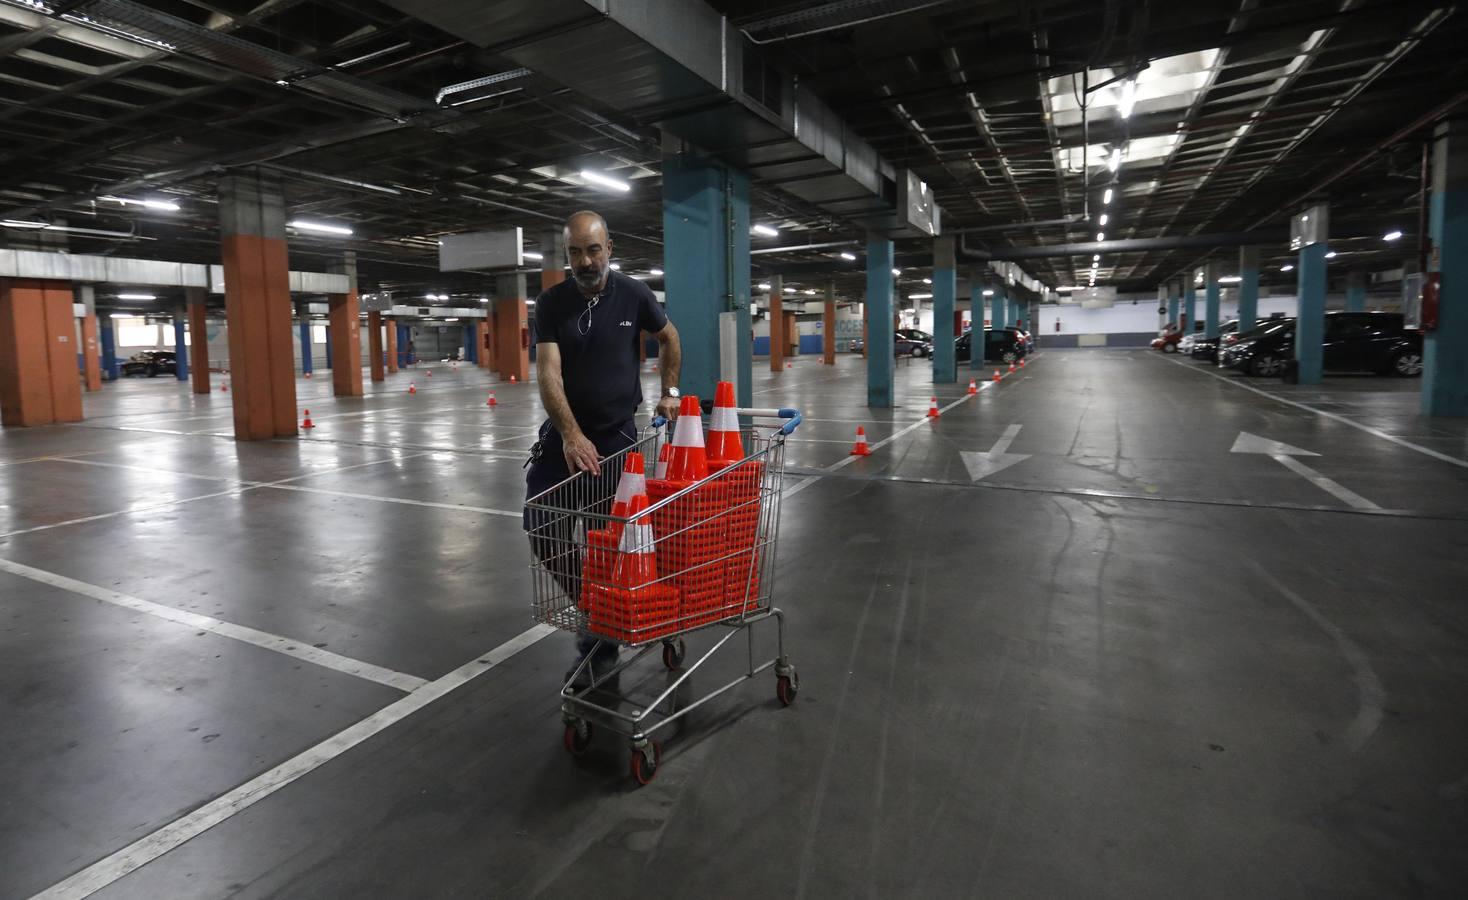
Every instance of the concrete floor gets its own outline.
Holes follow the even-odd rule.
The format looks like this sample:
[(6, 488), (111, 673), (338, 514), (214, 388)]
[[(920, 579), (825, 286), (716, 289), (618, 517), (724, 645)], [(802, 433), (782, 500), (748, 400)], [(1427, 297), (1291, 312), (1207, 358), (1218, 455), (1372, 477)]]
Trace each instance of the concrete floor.
[[(88, 399), (85, 425), (0, 432), (0, 897), (27, 897), (82, 872), (63, 895), (113, 898), (415, 896), (1119, 897), (1464, 896), (1468, 877), (1468, 426), (1415, 416), (1417, 382), (1336, 378), (1314, 389), (1261, 383), (1144, 351), (1043, 351), (1026, 370), (965, 400), (963, 383), (936, 391), (947, 412), (928, 424), (929, 369), (898, 366), (898, 410), (866, 410), (861, 359), (756, 374), (760, 402), (796, 404), (811, 418), (792, 444), (777, 585), (803, 687), (794, 707), (779, 708), (770, 676), (726, 695), (672, 736), (658, 780), (634, 790), (624, 744), (604, 735), (581, 761), (563, 753), (556, 694), (570, 639), (530, 627), (528, 551), (519, 526), (524, 451), (540, 418), (533, 385), (495, 384), (472, 368), (397, 374), (364, 399), (334, 401), (328, 379), (298, 382), (318, 428), (300, 440), (234, 444), (226, 394), (196, 398), (172, 380), (123, 381)], [(1020, 461), (974, 484), (960, 452), (989, 450), (1009, 430)], [(1289, 458), (1230, 452), (1242, 431), (1321, 455)], [(856, 423), (880, 446), (870, 459), (845, 462)]]

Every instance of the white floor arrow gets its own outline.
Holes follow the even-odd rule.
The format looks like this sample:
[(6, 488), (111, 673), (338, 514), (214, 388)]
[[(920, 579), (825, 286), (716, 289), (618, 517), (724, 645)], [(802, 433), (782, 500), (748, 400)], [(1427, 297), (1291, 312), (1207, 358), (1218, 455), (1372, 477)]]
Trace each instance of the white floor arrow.
[(1017, 436), (1022, 426), (1018, 424), (1011, 424), (988, 452), (968, 451), (959, 451), (973, 482), (975, 482), (1001, 471), (1015, 464), (1030, 458), (1031, 454), (1013, 454), (1006, 452)]
[(1291, 471), (1297, 474), (1356, 509), (1381, 509), (1378, 505), (1316, 471), (1296, 458), (1302, 456), (1316, 457), (1320, 454), (1277, 441), (1268, 439), (1246, 432), (1240, 432), (1230, 452), (1267, 455)]

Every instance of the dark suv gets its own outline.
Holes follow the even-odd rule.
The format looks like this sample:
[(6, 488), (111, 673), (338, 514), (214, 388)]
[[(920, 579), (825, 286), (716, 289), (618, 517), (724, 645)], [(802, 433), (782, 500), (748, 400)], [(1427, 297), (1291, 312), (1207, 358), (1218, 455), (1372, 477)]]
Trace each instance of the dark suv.
[[(1406, 330), (1402, 314), (1375, 312), (1336, 312), (1326, 314), (1323, 347), (1323, 369), (1332, 372), (1354, 372), (1365, 371), (1409, 377), (1420, 376), (1422, 369), (1422, 337), (1419, 332)], [(1258, 328), (1240, 335), (1234, 344), (1222, 349), (1221, 366), (1242, 370), (1250, 375), (1271, 376), (1282, 374), (1288, 361), (1294, 358), (1295, 318), (1273, 320)]]
[(121, 363), (121, 375), (126, 376), (143, 375), (149, 377), (155, 377), (160, 374), (176, 374), (176, 355), (174, 351), (160, 351), (143, 351)]
[[(1000, 329), (980, 332), (984, 335), (984, 361), (1013, 363), (1028, 354), (1026, 342), (1016, 329)], [(967, 362), (971, 360), (974, 330), (955, 339), (955, 362)]]

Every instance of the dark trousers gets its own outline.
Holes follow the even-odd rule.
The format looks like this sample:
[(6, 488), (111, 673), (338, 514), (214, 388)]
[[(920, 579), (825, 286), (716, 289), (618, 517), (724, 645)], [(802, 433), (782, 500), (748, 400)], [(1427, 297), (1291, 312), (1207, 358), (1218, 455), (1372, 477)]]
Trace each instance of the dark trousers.
[[(580, 595), (581, 558), (575, 547), (582, 530), (589, 526), (586, 516), (608, 516), (621, 474), (618, 465), (604, 465), (596, 476), (584, 476), (552, 493), (543, 502), (558, 509), (580, 509), (585, 516), (524, 509), (523, 523), (536, 559), (552, 574), (558, 585), (573, 600)], [(540, 454), (532, 460), (527, 473), (527, 501), (555, 488), (570, 477), (564, 454), (564, 445), (561, 435), (547, 421), (540, 430)], [(633, 446), (637, 440), (636, 424), (630, 420), (614, 429), (586, 433), (600, 456), (606, 458)], [(582, 634), (577, 641), (578, 652), (584, 656), (595, 647), (597, 638)], [(602, 651), (615, 656), (616, 645), (608, 645)]]

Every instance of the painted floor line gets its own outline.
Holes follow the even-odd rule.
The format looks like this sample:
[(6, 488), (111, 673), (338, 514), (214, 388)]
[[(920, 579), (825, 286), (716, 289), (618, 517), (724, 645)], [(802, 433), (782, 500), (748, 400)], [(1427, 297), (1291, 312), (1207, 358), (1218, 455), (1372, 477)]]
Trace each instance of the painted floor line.
[(78, 900), (90, 896), (262, 800), (527, 649), (558, 630), (538, 624), (492, 650), (406, 696), (279, 765), (34, 896), (33, 900)]
[(1293, 456), (1285, 454), (1276, 454), (1271, 457), (1281, 465), (1356, 509), (1380, 509), (1379, 505), (1352, 491), (1300, 461)]
[(126, 609), (147, 614), (160, 619), (260, 647), (280, 654), (407, 692), (412, 692), (427, 683), (424, 679), (337, 654), (303, 642), (225, 621), (211, 616), (190, 612), (150, 601), (8, 560), (0, 559), (0, 571)]
[(1352, 427), (1379, 438), (1462, 468), (1468, 468), (1468, 460), (1452, 456), (1412, 442), (1357, 422), (1343, 416), (1313, 407), (1240, 382), (1236, 379), (1231, 378), (1190, 365), (1180, 360), (1167, 360), (1187, 369), (1209, 376), (1236, 387), (1252, 392), (1269, 399)]

